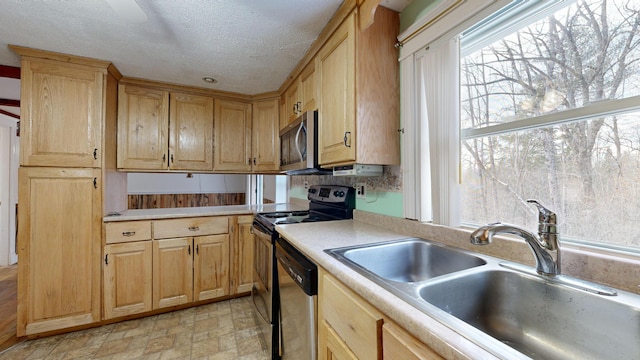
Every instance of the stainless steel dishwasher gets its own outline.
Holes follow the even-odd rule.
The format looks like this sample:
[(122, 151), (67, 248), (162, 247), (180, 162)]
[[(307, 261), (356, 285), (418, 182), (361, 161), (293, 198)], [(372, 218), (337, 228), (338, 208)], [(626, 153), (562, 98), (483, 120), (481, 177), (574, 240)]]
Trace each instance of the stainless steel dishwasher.
[(280, 304), (280, 325), (282, 353), (282, 359), (298, 360), (303, 359), (317, 360), (317, 287), (318, 281), (317, 266), (283, 238), (279, 238), (276, 243), (276, 257), (278, 264), (278, 280)]

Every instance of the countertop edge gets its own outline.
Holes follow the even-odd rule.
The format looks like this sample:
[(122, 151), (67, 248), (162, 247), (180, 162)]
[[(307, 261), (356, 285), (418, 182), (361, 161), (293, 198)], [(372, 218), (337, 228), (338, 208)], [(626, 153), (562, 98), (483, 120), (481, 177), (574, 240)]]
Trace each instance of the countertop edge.
[(295, 204), (283, 203), (277, 204), (247, 205), (212, 206), (206, 207), (165, 208), (151, 209), (137, 209), (125, 210), (117, 213), (117, 215), (106, 215), (102, 220), (106, 223), (110, 222), (165, 219), (210, 216), (241, 215), (255, 214), (262, 212), (288, 211), (295, 210), (307, 210), (306, 206)]

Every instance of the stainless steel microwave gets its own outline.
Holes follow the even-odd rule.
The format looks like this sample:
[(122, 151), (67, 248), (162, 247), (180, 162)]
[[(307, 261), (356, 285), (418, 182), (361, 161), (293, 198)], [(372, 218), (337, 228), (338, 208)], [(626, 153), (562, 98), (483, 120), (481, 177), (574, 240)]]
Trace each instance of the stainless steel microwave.
[(305, 111), (294, 122), (290, 124), (280, 132), (281, 160), (280, 168), (282, 172), (291, 175), (325, 173), (330, 173), (330, 170), (321, 169), (318, 163), (318, 111)]

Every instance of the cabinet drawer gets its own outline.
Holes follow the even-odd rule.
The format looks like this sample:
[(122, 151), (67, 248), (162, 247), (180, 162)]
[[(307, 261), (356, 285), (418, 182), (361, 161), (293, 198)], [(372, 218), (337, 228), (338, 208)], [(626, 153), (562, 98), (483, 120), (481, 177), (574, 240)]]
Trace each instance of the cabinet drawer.
[(329, 275), (322, 275), (321, 297), (328, 300), (321, 302), (323, 309), (322, 315), (326, 321), (335, 331), (340, 338), (344, 340), (349, 349), (360, 359), (380, 359), (382, 354), (381, 350), (382, 344), (380, 336), (383, 321), (382, 314), (368, 304), (361, 298)]
[(229, 232), (229, 226), (228, 217), (209, 217), (187, 218), (163, 220), (153, 221), (154, 238), (156, 239), (198, 236), (205, 235), (224, 234)]
[(106, 234), (106, 243), (108, 244), (147, 240), (151, 239), (151, 221), (128, 221), (126, 222), (113, 222), (105, 224)]

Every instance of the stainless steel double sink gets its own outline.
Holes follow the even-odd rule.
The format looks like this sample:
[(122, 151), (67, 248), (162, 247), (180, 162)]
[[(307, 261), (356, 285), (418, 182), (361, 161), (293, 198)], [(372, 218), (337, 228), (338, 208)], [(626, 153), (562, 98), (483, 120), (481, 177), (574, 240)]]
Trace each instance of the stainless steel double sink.
[[(572, 285), (574, 279), (563, 275), (552, 277), (539, 275), (531, 268), (485, 255), (461, 250), (424, 239), (412, 238), (388, 242), (324, 250), (330, 255), (423, 312), (439, 321), (499, 358), (512, 359), (522, 358), (547, 359), (640, 359), (640, 295), (617, 290), (615, 295), (606, 295)], [(599, 289), (594, 283), (593, 289)]]

